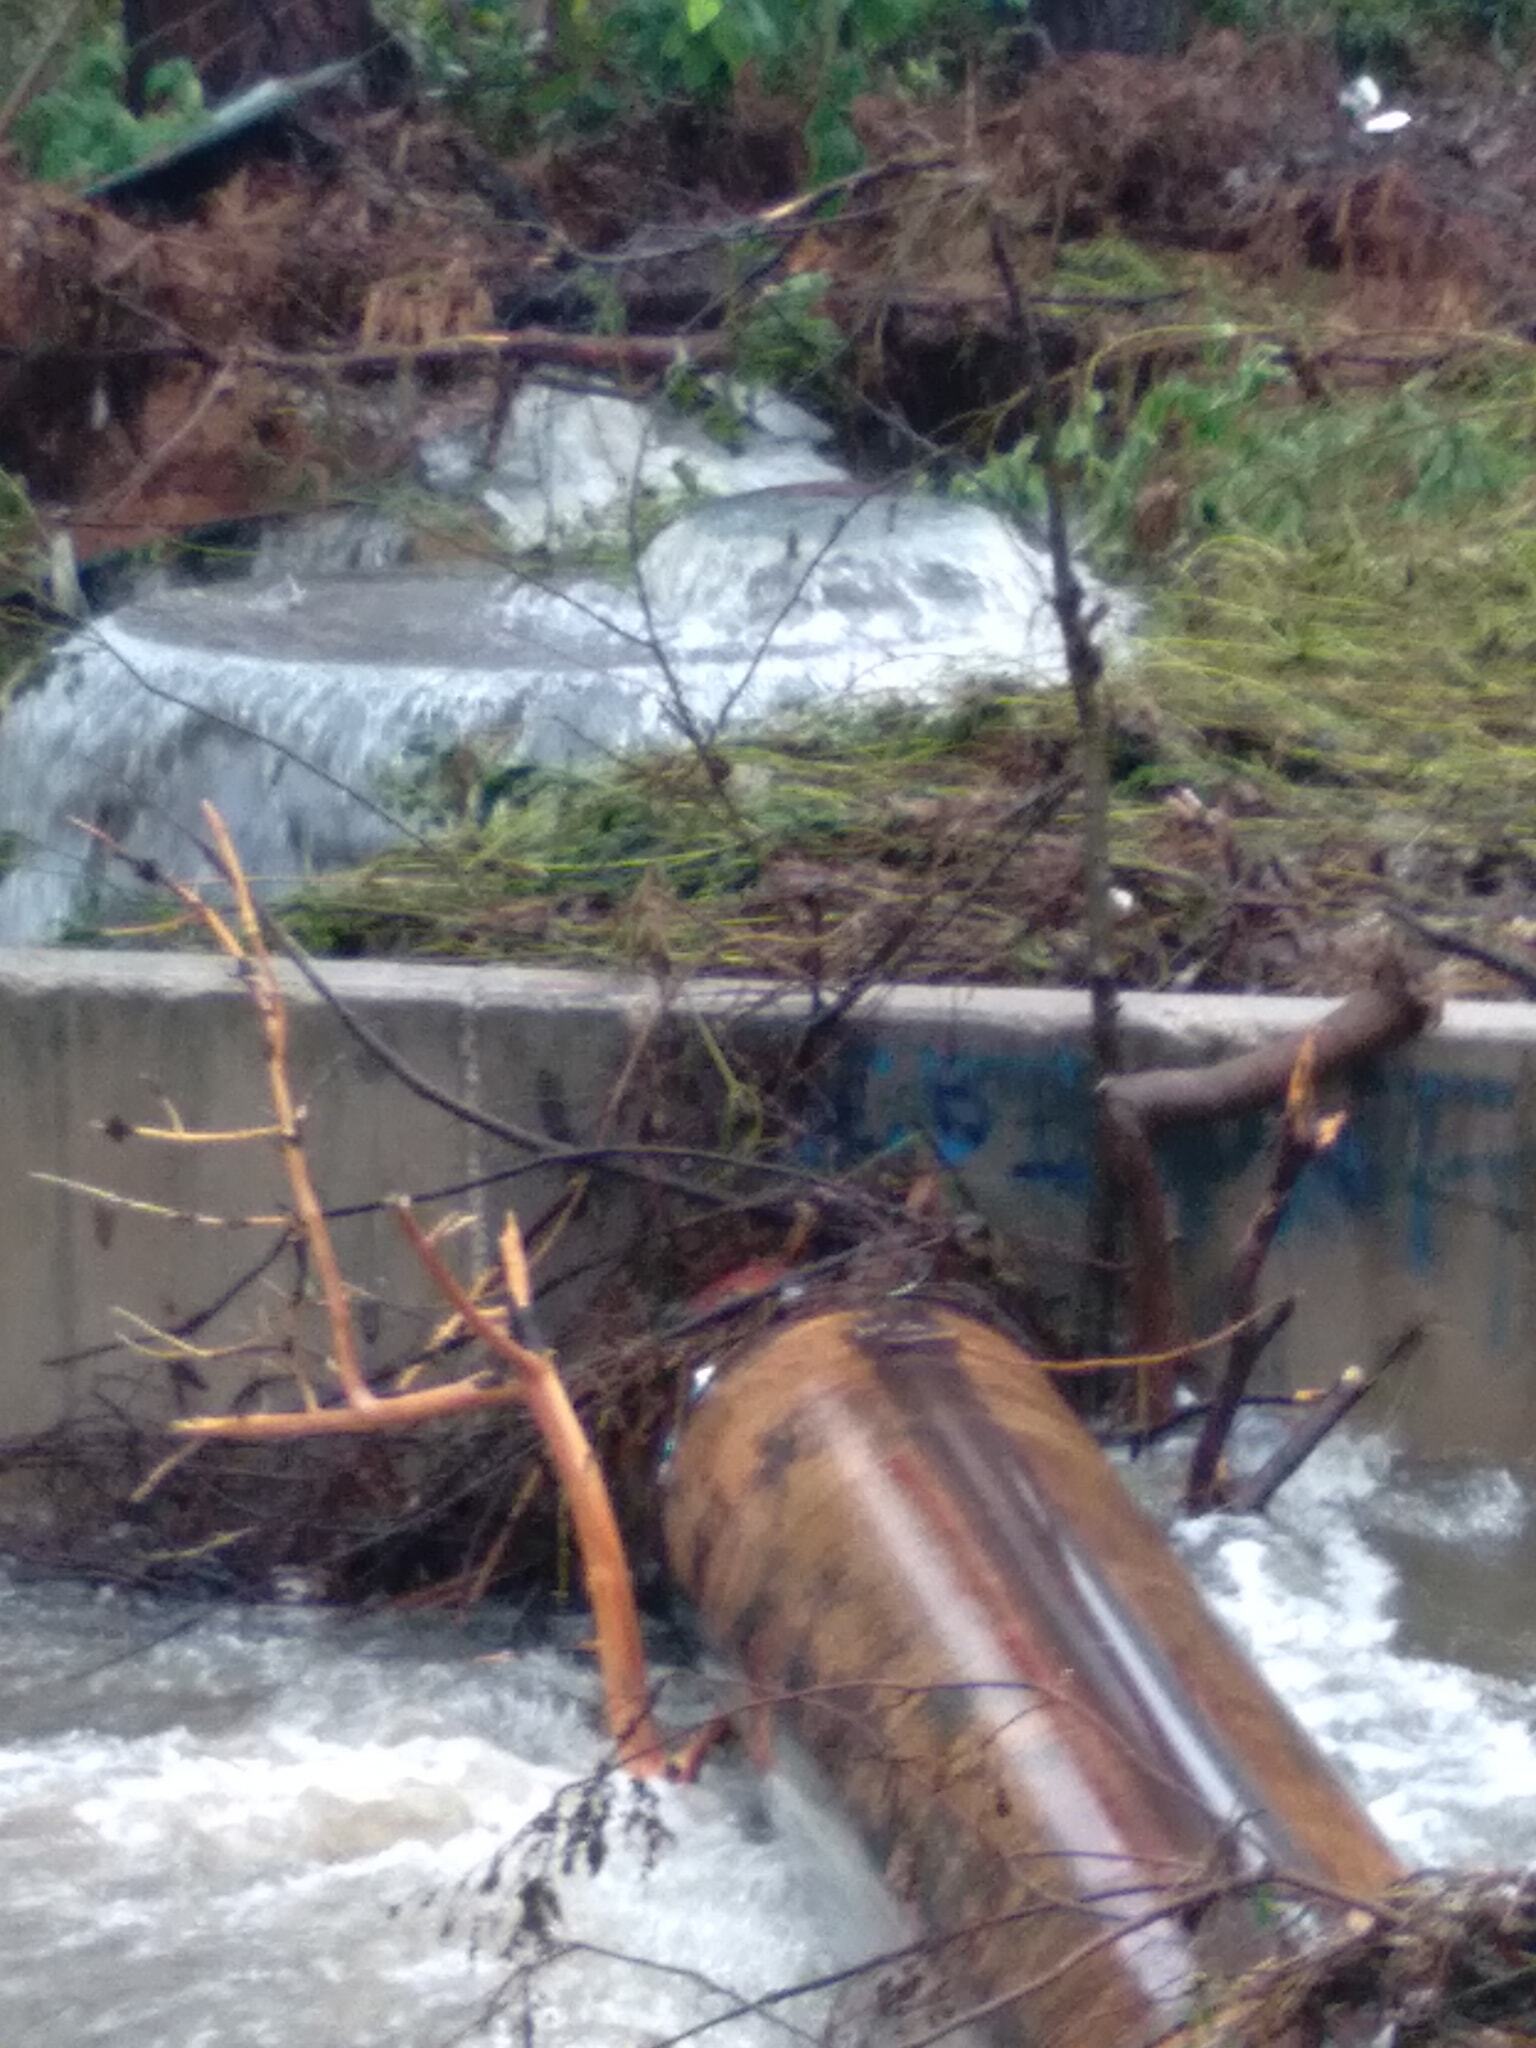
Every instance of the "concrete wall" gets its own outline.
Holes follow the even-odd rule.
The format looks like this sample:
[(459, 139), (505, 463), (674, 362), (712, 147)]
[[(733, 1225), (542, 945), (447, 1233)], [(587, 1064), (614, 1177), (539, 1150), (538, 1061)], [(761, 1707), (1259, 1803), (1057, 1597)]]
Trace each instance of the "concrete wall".
[[(0, 1435), (32, 1430), (66, 1410), (105, 1365), (125, 1395), (164, 1376), (125, 1355), (61, 1363), (120, 1332), (126, 1311), (163, 1325), (210, 1299), (271, 1242), (273, 1232), (165, 1224), (33, 1181), (48, 1171), (179, 1208), (233, 1215), (277, 1206), (276, 1166), (254, 1148), (189, 1150), (116, 1143), (96, 1125), (112, 1118), (161, 1122), (166, 1097), (189, 1126), (263, 1121), (263, 1079), (254, 1022), (224, 967), (198, 958), (17, 950), (0, 959)], [(1536, 1456), (1536, 1239), (1536, 1008), (1453, 1003), (1436, 1033), (1361, 1078), (1345, 1140), (1303, 1185), (1270, 1274), (1271, 1288), (1303, 1291), (1284, 1361), (1297, 1379), (1322, 1380), (1424, 1309), (1439, 1318), (1432, 1344), (1385, 1404), (1424, 1450)], [(973, 1205), (1009, 1233), (1032, 1239), (1046, 1283), (1066, 1281), (1062, 1249), (1079, 1243), (1090, 1125), (1082, 998), (1053, 992), (912, 989), (888, 992), (851, 1027), (809, 1107), (808, 1160), (842, 1168), (917, 1133), (956, 1171)], [(570, 973), (366, 963), (327, 968), (335, 987), (412, 1064), (466, 1098), (567, 1139), (589, 1135), (651, 997), (644, 985)], [(295, 1071), (311, 1105), (311, 1151), (330, 1204), (446, 1185), (507, 1165), (518, 1155), (414, 1100), (311, 999), (295, 992)], [(1265, 1123), (1259, 1119), (1180, 1136), (1163, 1153), (1177, 1208), (1194, 1323), (1221, 1320), (1207, 1286), (1262, 1180)], [(1317, 1019), (1329, 1005), (1302, 1000), (1142, 996), (1126, 1004), (1137, 1063), (1203, 1060)], [(431, 1310), (387, 1217), (344, 1224), (339, 1239), (377, 1353), (398, 1352)], [(712, 983), (692, 1002), (743, 1042), (788, 1028), (794, 1003), (761, 991)], [(637, 1217), (627, 1197), (611, 1194), (562, 1254), (577, 1269), (597, 1241), (624, 1242)], [(548, 1175), (516, 1184), (520, 1212), (532, 1215), (556, 1190)], [(251, 1369), (245, 1360), (208, 1374), (220, 1394)], [(481, 1199), (476, 1232), (484, 1248), (501, 1195)], [(281, 1308), (275, 1268), (265, 1310)]]

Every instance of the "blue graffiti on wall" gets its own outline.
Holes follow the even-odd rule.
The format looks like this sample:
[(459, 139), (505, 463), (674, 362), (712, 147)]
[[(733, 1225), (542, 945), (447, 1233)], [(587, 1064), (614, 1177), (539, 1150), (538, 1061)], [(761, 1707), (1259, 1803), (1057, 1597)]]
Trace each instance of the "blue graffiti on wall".
[(847, 1167), (919, 1138), (943, 1164), (959, 1169), (1003, 1139), (1019, 1154), (1007, 1169), (1013, 1177), (1082, 1197), (1088, 1187), (1090, 1126), (1087, 1057), (1071, 1046), (1022, 1054), (981, 1054), (921, 1046), (900, 1057), (879, 1041), (846, 1045), (833, 1072), (805, 1154), (822, 1164)]
[[(1014, 1184), (1070, 1203), (1085, 1200), (1091, 1178), (1091, 1112), (1087, 1055), (1076, 1045), (1000, 1053), (961, 1051), (928, 1044), (905, 1048), (874, 1038), (847, 1044), (834, 1068), (806, 1155), (821, 1164), (846, 1167), (917, 1138), (942, 1162), (957, 1169), (982, 1163)], [(1291, 1233), (1335, 1230), (1340, 1220), (1386, 1219), (1404, 1232), (1403, 1251), (1412, 1270), (1425, 1275), (1444, 1250), (1444, 1235), (1469, 1208), (1489, 1213), (1513, 1230), (1523, 1226), (1522, 1188), (1536, 1184), (1536, 1158), (1511, 1132), (1517, 1093), (1509, 1080), (1394, 1063), (1367, 1071), (1353, 1090), (1351, 1119), (1338, 1142), (1300, 1183), (1284, 1228)], [(1159, 1141), (1159, 1160), (1184, 1234), (1194, 1238), (1213, 1222), (1223, 1190), (1269, 1143), (1273, 1119), (1255, 1116), (1168, 1132)], [(1447, 1133), (1465, 1132), (1469, 1114), (1489, 1129), (1491, 1142), (1453, 1151)]]

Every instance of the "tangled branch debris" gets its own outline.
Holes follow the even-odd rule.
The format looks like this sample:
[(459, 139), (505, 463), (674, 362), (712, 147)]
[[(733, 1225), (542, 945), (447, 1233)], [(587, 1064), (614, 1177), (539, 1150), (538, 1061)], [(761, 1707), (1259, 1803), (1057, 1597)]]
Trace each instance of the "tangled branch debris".
[[(233, 895), (237, 926), (189, 884), (171, 882), (172, 890), (236, 967), (261, 1024), (274, 1123), (254, 1129), (208, 1132), (138, 1130), (137, 1135), (172, 1143), (223, 1144), (272, 1139), (282, 1159), (292, 1201), (291, 1229), (317, 1276), (330, 1334), (328, 1362), (341, 1388), (341, 1405), (326, 1405), (302, 1376), (300, 1409), (181, 1417), (171, 1427), (184, 1438), (258, 1444), (418, 1429), (420, 1425), (521, 1401), (534, 1421), (570, 1510), (592, 1605), (612, 1734), (625, 1767), (643, 1776), (662, 1767), (663, 1749), (651, 1718), (644, 1655), (630, 1569), (603, 1475), (550, 1354), (521, 1341), (511, 1325), (532, 1315), (531, 1285), (521, 1232), (509, 1213), (499, 1241), (505, 1304), (492, 1311), (470, 1296), (403, 1201), (397, 1209), (401, 1230), (454, 1313), (428, 1350), (440, 1352), (456, 1339), (473, 1335), (505, 1369), (501, 1378), (482, 1370), (442, 1385), (380, 1397), (363, 1374), (349, 1295), (305, 1153), (302, 1116), (290, 1080), (287, 1011), (247, 878), (222, 817), (205, 803), (204, 819), (216, 868)], [(127, 858), (107, 835), (88, 827), (118, 858)]]
[[(1314, 1083), (1405, 1041), (1422, 1029), (1433, 1013), (1394, 953), (1383, 956), (1373, 984), (1330, 1013), (1312, 1034), (1278, 1040), (1210, 1066), (1151, 1070), (1113, 1078), (1101, 1089), (1101, 1132), (1106, 1176), (1119, 1195), (1131, 1237), (1131, 1320), (1137, 1350), (1164, 1352), (1177, 1344), (1180, 1320), (1172, 1258), (1172, 1228), (1152, 1147), (1156, 1132), (1183, 1124), (1211, 1121), (1287, 1101), (1304, 1121), (1305, 1136), (1282, 1146), (1266, 1211), (1251, 1227), (1229, 1287), (1236, 1314), (1250, 1306), (1252, 1284), (1291, 1184), (1330, 1128), (1308, 1120)], [(1160, 1368), (1147, 1420), (1154, 1425), (1168, 1420), (1178, 1368)], [(1214, 1425), (1199, 1455), (1198, 1499), (1208, 1505), (1220, 1444)], [(1245, 1383), (1252, 1364), (1240, 1355), (1227, 1376)]]
[[(1057, 430), (1070, 392), (1118, 390), (1128, 420), (1144, 382), (1196, 362), (1210, 335), (1184, 316), (1218, 256), (1257, 293), (1276, 277), (1328, 282), (1329, 330), (1316, 344), (1256, 315), (1250, 332), (1288, 377), (1282, 406), (1333, 408), (1341, 391), (1399, 386), (1527, 343), (1536, 285), (1526, 211), (1536, 147), (1501, 181), (1480, 181), (1423, 131), (1389, 167), (1365, 163), (1335, 117), (1335, 78), (1297, 44), (1217, 38), (1164, 66), (1098, 58), (1029, 80), (981, 78), (963, 106), (869, 96), (855, 111), (871, 169), (794, 196), (665, 118), (599, 153), (573, 144), (523, 168), (538, 203), (508, 206), (506, 177), (439, 126), (391, 114), (360, 124), (332, 172), (251, 166), (187, 222), (146, 226), (0, 173), (10, 287), (0, 318), (0, 453), (83, 556), (236, 512), (298, 504), (395, 473), (430, 414), (503, 420), (516, 379), (534, 364), (650, 390), (679, 366), (724, 363), (753, 296), (787, 276), (818, 275), (843, 342), (849, 432), (887, 432), (935, 472), (1037, 435), (1082, 754), (1074, 782), (1064, 717), (976, 699), (935, 746), (933, 721), (894, 721), (900, 766), (858, 788), (817, 736), (707, 753), (686, 785), (673, 764), (637, 763), (606, 789), (668, 814), (641, 858), (602, 847), (565, 891), (527, 888), (526, 847), (478, 843), (480, 897), (450, 857), (314, 889), (304, 911), (389, 947), (606, 959), (640, 916), (613, 876), (621, 862), (646, 874), (645, 937), (668, 985), (687, 968), (764, 970), (807, 989), (812, 1018), (749, 1147), (625, 1138), (559, 1144), (438, 1090), (350, 1013), (297, 945), (297, 969), (404, 1086), (525, 1155), (485, 1182), (552, 1165), (578, 1176), (545, 1220), (560, 1231), (596, 1167), (624, 1175), (646, 1211), (657, 1272), (614, 1271), (567, 1370), (537, 1335), (525, 1234), (509, 1213), (494, 1269), (465, 1284), (409, 1200), (395, 1203), (400, 1229), (446, 1309), (427, 1340), (371, 1365), (308, 1159), (271, 934), (218, 815), (206, 819), (232, 915), (187, 885), (166, 884), (240, 974), (261, 1022), (272, 1121), (210, 1133), (113, 1121), (111, 1135), (175, 1146), (275, 1143), (288, 1207), (235, 1220), (159, 1210), (180, 1222), (276, 1226), (277, 1240), (212, 1304), (168, 1328), (135, 1327), (121, 1348), (162, 1372), (175, 1451), (144, 1421), (140, 1386), (106, 1382), (92, 1419), (4, 1453), (95, 1511), (160, 1517), (139, 1566), (188, 1579), (248, 1554), (247, 1589), (288, 1558), (313, 1563), (327, 1515), (341, 1532), (318, 1587), (336, 1591), (349, 1552), (393, 1553), (363, 1587), (413, 1601), (473, 1602), (512, 1576), (562, 1568), (566, 1511), (581, 1554), (617, 1759), (637, 1776), (663, 1765), (626, 1542), (644, 1538), (656, 1449), (686, 1408), (694, 1372), (811, 1291), (881, 1296), (924, 1279), (1032, 1310), (1032, 1292), (944, 1213), (938, 1170), (910, 1159), (837, 1182), (795, 1162), (796, 1095), (880, 975), (1014, 979), (1071, 962), (1095, 992), (1107, 1218), (1126, 1225), (1127, 1272), (1098, 1233), (1091, 1263), (1129, 1293), (1127, 1348), (1049, 1361), (1067, 1384), (1117, 1368), (1135, 1379), (1138, 1435), (1199, 1419), (1186, 1504), (1252, 1513), (1423, 1334), (1416, 1325), (1313, 1402), (1263, 1469), (1232, 1482), (1223, 1455), (1261, 1353), (1291, 1307), (1259, 1302), (1261, 1272), (1294, 1185), (1340, 1127), (1317, 1109), (1317, 1084), (1421, 1030), (1431, 1009), (1396, 961), (1309, 1034), (1212, 1067), (1120, 1074), (1112, 1022), (1117, 965), (1139, 944), (1146, 978), (1167, 981), (1186, 950), (1215, 978), (1266, 981), (1266, 937), (1315, 906), (1271, 847), (1239, 848), (1253, 738), (1247, 705), (1224, 710), (1229, 785), (1215, 804), (1180, 786), (1133, 845), (1112, 840), (1111, 753), (1145, 768), (1169, 733), (1108, 716), (1061, 507)], [(1344, 1933), (1221, 1994), (1197, 2040), (1272, 2048), (1367, 2014), (1378, 2038), (1477, 2042), (1532, 2025), (1533, 1901), (1525, 1881), (1424, 1879), (1358, 1911)], [(1233, 1256), (1222, 1329), (1187, 1335), (1154, 1141), (1163, 1129), (1284, 1105), (1268, 1191)], [(1195, 480), (1175, 425), (1128, 523), (1145, 560), (1185, 535)], [(1180, 246), (1188, 270), (1082, 288), (1090, 248), (1129, 234)], [(720, 814), (755, 769), (792, 793), (793, 832), (720, 835)], [(1416, 936), (1529, 986), (1528, 962), (1399, 911)], [(1229, 1899), (1199, 1875), (1087, 1944)], [(1192, 551), (1190, 612), (1220, 637), (1225, 569), (1217, 549)], [(224, 1343), (210, 1326), (290, 1266), (287, 1295)], [(1210, 1399), (1175, 1415), (1179, 1378), (1218, 1344), (1231, 1347)], [(250, 1358), (259, 1369), (235, 1402), (205, 1414), (213, 1368)], [(520, 1894), (537, 1961), (550, 1955), (547, 1887)], [(712, 899), (656, 879), (692, 865), (731, 870)], [(1130, 935), (1113, 927), (1111, 873), (1145, 892)], [(294, 1330), (317, 1292), (326, 1331), (315, 1374)], [(911, 2041), (936, 2043), (984, 2012), (919, 2016)], [(1216, 904), (1203, 954), (1179, 928), (1191, 900)], [(1244, 1897), (1259, 1912), (1287, 1888), (1273, 1873)], [(1053, 825), (1078, 802), (1087, 849)], [(591, 1797), (580, 1825), (596, 1840), (607, 1808)], [(600, 300), (628, 331), (592, 333)], [(687, 1755), (690, 1771), (720, 1730), (708, 1722)], [(657, 1296), (693, 1309), (659, 1322)], [(780, 159), (799, 161), (786, 115)]]
[[(109, 1119), (108, 1136), (176, 1148), (275, 1143), (288, 1185), (289, 1207), (243, 1218), (203, 1215), (81, 1187), (86, 1198), (192, 1224), (276, 1227), (279, 1236), (215, 1302), (167, 1330), (136, 1324), (119, 1342), (164, 1372), (176, 1452), (155, 1452), (142, 1389), (107, 1394), (92, 1430), (62, 1426), (47, 1443), (10, 1447), (10, 1462), (50, 1472), (57, 1489), (100, 1502), (128, 1492), (161, 1539), (140, 1552), (75, 1552), (86, 1568), (201, 1574), (213, 1565), (258, 1589), (280, 1565), (322, 1563), (322, 1590), (362, 1584), (417, 1601), (474, 1601), (498, 1583), (536, 1584), (561, 1540), (551, 1499), (538, 1506), (538, 1442), (554, 1464), (597, 1604), (615, 1733), (629, 1728), (634, 1751), (655, 1752), (635, 1650), (626, 1544), (654, 1556), (652, 1460), (681, 1412), (694, 1371), (807, 1299), (875, 1298), (913, 1283), (949, 1289), (987, 1314), (1023, 1317), (1036, 1352), (1067, 1386), (1172, 1384), (1213, 1350), (1232, 1347), (1213, 1399), (1180, 1417), (1205, 1423), (1189, 1485), (1192, 1505), (1220, 1498), (1222, 1449), (1258, 1356), (1290, 1310), (1258, 1299), (1261, 1268), (1291, 1182), (1338, 1121), (1317, 1117), (1316, 1082), (1417, 1030), (1428, 1011), (1396, 967), (1297, 1042), (1264, 1048), (1212, 1070), (1115, 1077), (1104, 1090), (1121, 1119), (1135, 1113), (1135, 1162), (1149, 1211), (1132, 1234), (1130, 1343), (1083, 1356), (1052, 1356), (1032, 1247), (997, 1243), (947, 1211), (943, 1175), (917, 1151), (864, 1174), (832, 1179), (785, 1158), (799, 1128), (796, 1108), (835, 1041), (750, 1082), (711, 1033), (709, 1070), (739, 1092), (762, 1087), (747, 1146), (636, 1143), (610, 1128), (623, 1102), (639, 1093), (689, 1098), (688, 1055), (658, 1017), (634, 1042), (594, 1145), (550, 1141), (429, 1086), (333, 994), (315, 964), (295, 948), (301, 972), (398, 1080), (449, 1114), (479, 1121), (526, 1156), (463, 1187), (418, 1191), (418, 1204), (445, 1202), (541, 1166), (576, 1176), (530, 1232), (539, 1257), (565, 1228), (594, 1168), (623, 1173), (653, 1219), (641, 1274), (618, 1259), (578, 1329), (567, 1374), (558, 1373), (531, 1323), (531, 1282), (519, 1226), (507, 1217), (499, 1267), (468, 1286), (455, 1277), (442, 1249), (454, 1218), (428, 1231), (408, 1201), (322, 1206), (307, 1163), (304, 1115), (289, 1074), (288, 1014), (260, 910), (220, 820), (207, 816), (211, 856), (234, 905), (228, 915), (187, 884), (174, 884), (182, 904), (239, 970), (261, 1021), (271, 1120), (213, 1133)], [(1148, 1245), (1171, 1317), (1175, 1286), (1152, 1138), (1161, 1123), (1213, 1117), (1283, 1097), (1287, 1104), (1272, 1188), (1235, 1255), (1224, 1326), (1196, 1338), (1177, 1326), (1160, 1345), (1144, 1340)], [(330, 1239), (332, 1220), (389, 1205), (448, 1316), (383, 1366), (363, 1363), (353, 1296)], [(1231, 1489), (1233, 1507), (1258, 1505), (1371, 1383), (1350, 1372), (1328, 1398), (1311, 1406), (1270, 1470)], [(217, 1341), (212, 1327), (286, 1261), (295, 1269), (285, 1303)], [(245, 1359), (255, 1368), (247, 1388), (208, 1413), (211, 1376)], [(295, 1324), (316, 1291), (327, 1341), (310, 1364)], [(491, 1362), (442, 1378), (454, 1359), (478, 1344)], [(1119, 1434), (1128, 1408), (1117, 1396), (1099, 1416), (1107, 1435)], [(337, 1541), (324, 1535), (340, 1501), (350, 1503)], [(431, 1487), (411, 1473), (430, 1447)], [(102, 1526), (100, 1504), (73, 1523)], [(264, 1451), (303, 1452), (264, 1466)], [(738, 1196), (741, 1174), (763, 1191)], [(410, 1456), (384, 1449), (398, 1435)]]

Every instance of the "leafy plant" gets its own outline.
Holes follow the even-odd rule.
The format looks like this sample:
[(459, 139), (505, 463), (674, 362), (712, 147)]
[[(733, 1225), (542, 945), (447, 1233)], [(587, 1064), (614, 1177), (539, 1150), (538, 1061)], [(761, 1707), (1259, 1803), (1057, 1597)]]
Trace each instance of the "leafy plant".
[[(1076, 467), (1090, 548), (1112, 567), (1132, 566), (1143, 553), (1137, 527), (1151, 489), (1173, 493), (1179, 506), (1178, 528), (1164, 537), (1164, 546), (1240, 534), (1284, 545), (1316, 543), (1360, 525), (1408, 525), (1499, 505), (1536, 480), (1536, 431), (1528, 424), (1532, 381), (1521, 368), (1464, 374), (1459, 381), (1430, 372), (1388, 390), (1309, 403), (1299, 391), (1284, 348), (1276, 342), (1246, 342), (1218, 324), (1209, 330), (1202, 363), (1159, 379), (1122, 415), (1097, 385), (1080, 397), (1060, 429), (1059, 453)], [(1043, 505), (1033, 438), (1026, 436), (955, 486), (1031, 519)]]
[(747, 74), (769, 92), (790, 97), (805, 109), (804, 132), (812, 179), (831, 179), (857, 166), (862, 153), (849, 114), (854, 97), (886, 78), (921, 74), (949, 49), (974, 47), (1027, 13), (1027, 0), (557, 0), (545, 39), (530, 38), (524, 13), (512, 0), (486, 0), (465, 9), (442, 0), (386, 0), (387, 17), (412, 45), (431, 84), (472, 115), (483, 134), (505, 147), (542, 129), (592, 132), (625, 114), (683, 99), (722, 105)]
[(520, 0), (478, 0), (467, 6), (456, 0), (382, 0), (376, 9), (389, 28), (407, 44), (425, 89), (463, 113), (490, 147), (511, 153), (530, 140), (533, 95), (538, 84), (537, 53), (529, 35), (525, 9)]
[(195, 68), (181, 58), (156, 66), (146, 79), (147, 114), (137, 118), (124, 103), (127, 61), (121, 30), (114, 25), (95, 30), (73, 49), (55, 86), (30, 101), (19, 113), (13, 127), (13, 142), (28, 173), (50, 182), (84, 184), (129, 168), (184, 136), (198, 122), (204, 106)]
[(821, 272), (804, 272), (765, 289), (752, 300), (734, 335), (733, 367), (745, 382), (815, 397), (847, 355), (848, 343), (841, 329), (823, 309), (830, 280)]

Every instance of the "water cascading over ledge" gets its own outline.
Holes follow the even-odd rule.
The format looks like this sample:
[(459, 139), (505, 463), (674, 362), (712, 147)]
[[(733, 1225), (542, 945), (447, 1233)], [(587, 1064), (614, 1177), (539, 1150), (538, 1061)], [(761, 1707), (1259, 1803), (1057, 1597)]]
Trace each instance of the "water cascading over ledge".
[(1210, 1985), (1261, 1962), (1296, 1920), (1255, 1910), (1254, 1887), (1272, 1880), (1285, 1900), (1337, 1920), (1340, 1898), (1373, 1899), (1402, 1874), (1390, 1849), (1210, 1614), (1163, 1539), (1042, 1373), (1008, 1337), (938, 1303), (905, 1297), (868, 1308), (808, 1316), (750, 1344), (715, 1384), (685, 1430), (671, 1475), (667, 1522), (672, 1563), (716, 1644), (740, 1663), (764, 1717), (788, 1729), (825, 1769), (896, 1892), (912, 1905), (999, 2040), (1036, 2048), (1142, 2048), (1193, 2018)]
[[(271, 887), (363, 859), (397, 838), (400, 777), (432, 754), (471, 740), (498, 760), (564, 767), (801, 707), (844, 708), (877, 700), (934, 698), (968, 677), (1005, 677), (1013, 687), (1058, 683), (1063, 665), (1044, 557), (996, 514), (974, 505), (837, 484), (766, 489), (697, 504), (657, 535), (638, 558), (638, 585), (577, 576), (384, 570), (372, 575), (322, 573), (296, 544), (272, 557), (290, 566), (272, 579), (170, 589), (142, 597), (75, 634), (7, 710), (0, 759), (0, 831), (19, 851), (0, 883), (0, 945), (54, 938), (69, 919), (98, 920), (110, 902), (102, 867), (70, 821), (100, 823), (134, 854), (178, 873), (197, 873), (198, 805), (210, 799), (229, 823), (254, 876)], [(332, 521), (315, 534), (319, 565), (335, 559)]]

